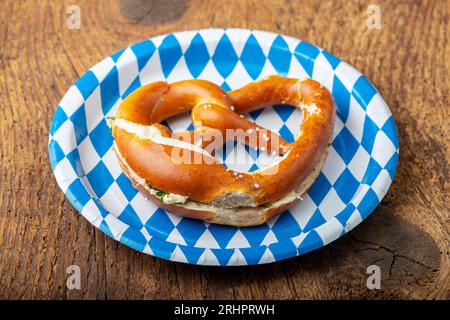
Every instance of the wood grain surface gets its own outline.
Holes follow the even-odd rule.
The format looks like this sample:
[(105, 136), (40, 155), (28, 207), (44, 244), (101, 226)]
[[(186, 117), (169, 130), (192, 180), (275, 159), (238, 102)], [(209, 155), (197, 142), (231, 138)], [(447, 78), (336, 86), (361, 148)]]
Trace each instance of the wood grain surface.
[[(0, 299), (117, 299), (219, 299), (403, 298), (449, 299), (450, 276), (449, 235), (449, 163), (450, 2), (446, 0), (413, 1), (285, 0), (263, 1), (255, 0), (235, 1), (179, 0), (29, 1), (1, 0), (0, 5), (0, 189)], [(398, 126), (400, 141), (400, 158), (396, 177), (388, 194), (372, 215), (348, 235), (321, 249), (300, 257), (269, 265), (227, 268), (195, 266), (169, 262), (139, 253), (111, 239), (91, 225), (76, 212), (57, 185), (50, 167), (47, 148), (49, 125), (59, 101), (74, 81), (99, 60), (126, 46), (161, 33), (206, 27), (238, 27), (268, 30), (297, 37), (322, 47), (356, 67), (374, 83), (390, 106)], [(376, 263), (382, 268), (381, 290), (369, 290), (366, 286), (366, 266)], [(81, 8), (81, 27), (78, 31), (66, 28), (67, 8), (72, 3)], [(68, 290), (66, 268), (74, 263), (81, 268), (81, 290)], [(372, 4), (380, 6), (382, 29), (369, 29), (367, 7)]]

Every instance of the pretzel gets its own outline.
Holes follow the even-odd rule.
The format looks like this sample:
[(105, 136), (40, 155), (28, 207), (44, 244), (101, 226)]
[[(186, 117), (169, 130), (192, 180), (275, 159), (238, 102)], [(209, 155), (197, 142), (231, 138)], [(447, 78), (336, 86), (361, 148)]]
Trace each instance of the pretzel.
[[(144, 86), (135, 91), (122, 102), (114, 119), (110, 123), (114, 139), (114, 150), (124, 171), (135, 187), (156, 204), (169, 212), (214, 223), (238, 226), (258, 225), (290, 207), (304, 194), (316, 179), (325, 160), (332, 137), (335, 115), (335, 103), (328, 90), (316, 81), (309, 79), (302, 80), (271, 76), (227, 93), (218, 86), (205, 80), (187, 80), (174, 83), (156, 82)], [(237, 172), (227, 168), (205, 149), (205, 143), (208, 139), (202, 140), (200, 145), (187, 142), (186, 137), (225, 134), (231, 129), (246, 133), (233, 138), (261, 150), (278, 155), (276, 163), (252, 172)], [(273, 104), (288, 104), (303, 110), (303, 121), (294, 142), (288, 143), (276, 134), (259, 126), (241, 115)], [(173, 133), (161, 123), (165, 119), (190, 111), (195, 130), (178, 133)], [(202, 159), (202, 161), (180, 161), (173, 156), (182, 153)], [(264, 139), (253, 139), (262, 135)]]

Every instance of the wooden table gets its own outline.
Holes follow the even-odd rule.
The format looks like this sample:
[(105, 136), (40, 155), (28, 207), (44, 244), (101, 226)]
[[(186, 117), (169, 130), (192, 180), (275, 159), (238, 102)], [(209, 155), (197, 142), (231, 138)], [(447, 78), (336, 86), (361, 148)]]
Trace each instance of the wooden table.
[[(0, 5), (0, 138), (0, 298), (69, 299), (79, 298), (210, 299), (222, 298), (233, 299), (374, 298), (449, 298), (450, 268), (449, 245), (449, 160), (450, 2), (446, 0), (414, 1), (349, 1), (235, 0), (221, 1), (194, 0), (34, 1), (1, 0)], [(398, 126), (401, 150), (397, 175), (389, 192), (370, 218), (348, 235), (321, 249), (303, 256), (278, 263), (251, 267), (222, 268), (195, 266), (169, 262), (139, 253), (111, 239), (91, 225), (75, 211), (56, 184), (48, 159), (47, 142), (50, 122), (59, 101), (71, 84), (90, 67), (103, 58), (128, 45), (158, 34), (180, 30), (226, 26), (268, 30), (300, 38), (325, 48), (363, 72), (378, 88), (391, 108)], [(366, 267), (372, 264), (380, 265), (382, 273), (381, 291), (366, 288)], [(73, 264), (80, 265), (81, 290), (68, 290), (66, 268)], [(81, 10), (81, 27), (78, 31), (67, 28), (67, 7), (75, 3)], [(370, 4), (378, 5), (381, 11), (381, 29), (367, 28), (368, 8)]]

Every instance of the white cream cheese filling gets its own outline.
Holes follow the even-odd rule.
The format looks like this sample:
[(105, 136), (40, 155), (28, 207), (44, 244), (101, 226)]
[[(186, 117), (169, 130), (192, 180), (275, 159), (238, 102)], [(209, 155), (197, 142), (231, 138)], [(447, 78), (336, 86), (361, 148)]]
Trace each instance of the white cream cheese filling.
[(196, 145), (183, 141), (176, 139), (165, 137), (163, 136), (158, 128), (152, 125), (149, 126), (138, 124), (119, 118), (120, 119), (110, 119), (108, 123), (110, 127), (116, 126), (130, 133), (137, 135), (141, 139), (150, 140), (155, 143), (165, 145), (186, 149), (196, 152), (209, 157), (214, 157), (204, 149)]

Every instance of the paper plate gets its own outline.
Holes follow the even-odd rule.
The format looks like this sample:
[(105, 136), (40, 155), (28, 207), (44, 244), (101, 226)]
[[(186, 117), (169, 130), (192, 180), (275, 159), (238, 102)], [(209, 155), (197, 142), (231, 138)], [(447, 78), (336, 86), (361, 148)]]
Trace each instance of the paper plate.
[[(204, 265), (248, 265), (272, 262), (299, 255), (328, 244), (352, 229), (371, 213), (385, 195), (394, 176), (398, 158), (398, 139), (395, 124), (388, 106), (372, 84), (351, 66), (318, 47), (291, 37), (262, 31), (239, 29), (206, 29), (157, 36), (126, 48), (99, 62), (80, 78), (68, 91), (57, 108), (50, 129), (49, 149), (51, 164), (58, 184), (75, 208), (96, 227), (111, 237), (139, 251), (169, 260)], [(210, 80), (226, 90), (232, 90), (271, 74), (300, 78), (310, 77), (320, 82), (332, 92), (337, 104), (337, 116), (332, 145), (324, 167), (314, 185), (297, 205), (262, 226), (241, 228), (216, 225), (177, 216), (158, 208), (136, 191), (122, 171), (112, 149), (113, 139), (104, 117), (114, 115), (122, 100), (130, 93), (144, 84), (160, 80), (170, 82), (195, 78)], [(273, 106), (251, 113), (248, 118), (265, 127), (280, 133), (285, 140), (292, 140), (301, 122), (301, 112), (289, 106)], [(193, 128), (188, 115), (172, 119), (166, 123), (172, 130)], [(244, 146), (236, 142), (225, 149), (222, 155), (226, 164), (230, 154), (252, 152)], [(251, 153), (251, 160), (239, 169), (245, 171), (255, 170), (260, 164), (261, 154)]]

